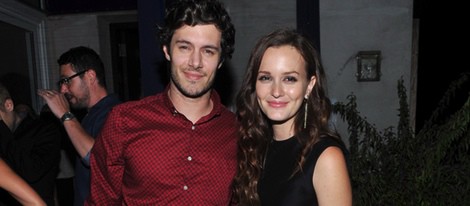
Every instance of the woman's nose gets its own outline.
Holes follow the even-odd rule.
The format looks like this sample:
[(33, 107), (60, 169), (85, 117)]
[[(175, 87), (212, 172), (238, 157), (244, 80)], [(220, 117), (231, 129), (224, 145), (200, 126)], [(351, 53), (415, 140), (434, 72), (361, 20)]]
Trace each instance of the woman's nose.
[(278, 83), (277, 81), (273, 81), (273, 83), (271, 87), (271, 93), (273, 97), (278, 98), (282, 96), (283, 95), (283, 91), (282, 84)]

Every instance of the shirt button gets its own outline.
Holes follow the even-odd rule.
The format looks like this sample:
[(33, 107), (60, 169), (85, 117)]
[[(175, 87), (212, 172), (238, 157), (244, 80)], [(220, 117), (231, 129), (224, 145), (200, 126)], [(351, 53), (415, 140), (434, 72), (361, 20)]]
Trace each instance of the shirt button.
[(190, 157), (189, 155), (187, 158), (188, 161), (191, 161), (192, 159), (191, 155)]
[(188, 190), (188, 186), (184, 185), (186, 186), (183, 186), (183, 190)]
[(195, 125), (193, 125), (192, 128), (193, 131), (195, 129)]

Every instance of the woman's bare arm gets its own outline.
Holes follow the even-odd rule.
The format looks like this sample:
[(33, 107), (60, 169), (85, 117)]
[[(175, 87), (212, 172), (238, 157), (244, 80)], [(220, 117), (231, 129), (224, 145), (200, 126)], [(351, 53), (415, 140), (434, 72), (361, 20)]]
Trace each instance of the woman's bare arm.
[(20, 177), (0, 158), (0, 188), (2, 188), (9, 192), (13, 197), (23, 205), (28, 206), (45, 206), (46, 204), (34, 190)]
[(345, 159), (343, 153), (339, 147), (328, 147), (320, 156), (315, 167), (312, 179), (316, 194), (317, 194), (318, 202), (320, 206), (347, 206), (352, 205), (352, 191), (348, 172)]

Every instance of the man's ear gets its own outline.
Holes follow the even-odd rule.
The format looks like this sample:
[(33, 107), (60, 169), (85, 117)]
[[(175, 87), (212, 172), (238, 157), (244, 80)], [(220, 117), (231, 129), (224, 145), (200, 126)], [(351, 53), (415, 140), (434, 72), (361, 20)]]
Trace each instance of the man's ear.
[(14, 111), (14, 104), (12, 100), (13, 99), (6, 99), (4, 103), (4, 107), (6, 110), (6, 111), (10, 112)]
[(97, 78), (96, 79), (96, 74), (95, 70), (91, 69), (87, 69), (89, 70), (84, 74), (86, 75), (84, 75), (86, 79), (87, 79), (91, 82), (95, 82)]
[(171, 58), (169, 54), (169, 50), (167, 46), (165, 44), (163, 47), (163, 51), (166, 59), (169, 61), (171, 61)]

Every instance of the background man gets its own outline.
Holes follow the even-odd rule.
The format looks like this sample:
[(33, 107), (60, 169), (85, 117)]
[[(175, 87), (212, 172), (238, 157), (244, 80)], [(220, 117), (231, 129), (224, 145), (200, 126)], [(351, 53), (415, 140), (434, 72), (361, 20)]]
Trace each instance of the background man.
[[(61, 120), (70, 139), (80, 157), (76, 162), (75, 169), (75, 189), (74, 206), (82, 206), (89, 193), (90, 183), (89, 153), (102, 126), (109, 112), (113, 106), (119, 103), (118, 97), (112, 95), (108, 95), (105, 82), (104, 67), (102, 61), (97, 53), (89, 48), (80, 46), (71, 49), (60, 56), (58, 62), (62, 79), (58, 81), (59, 91), (49, 90), (39, 90), (38, 93), (47, 103), (52, 112)], [(72, 107), (77, 109), (86, 108), (88, 112), (80, 123), (70, 111), (69, 102)]]

